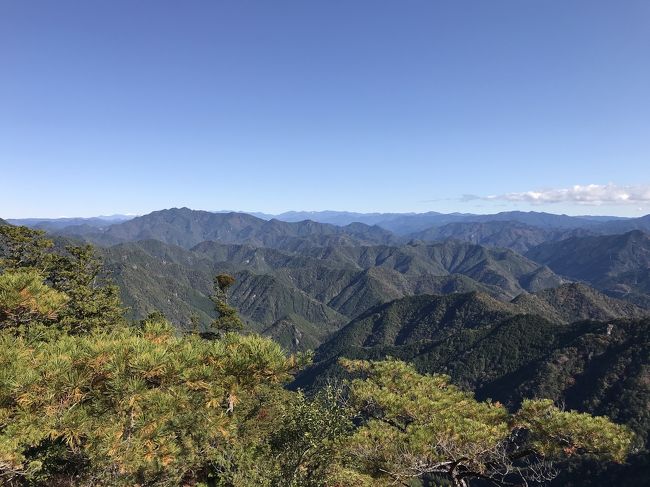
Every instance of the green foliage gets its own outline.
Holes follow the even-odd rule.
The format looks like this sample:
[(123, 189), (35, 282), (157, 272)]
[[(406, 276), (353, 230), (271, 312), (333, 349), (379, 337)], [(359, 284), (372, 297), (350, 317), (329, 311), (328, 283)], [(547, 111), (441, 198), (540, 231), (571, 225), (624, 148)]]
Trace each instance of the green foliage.
[(212, 297), (218, 317), (212, 322), (212, 328), (216, 331), (217, 335), (221, 335), (225, 333), (241, 331), (244, 326), (242, 321), (236, 309), (228, 304), (226, 291), (235, 281), (234, 277), (223, 274), (215, 276), (214, 283), (214, 293)]
[[(601, 418), (557, 410), (550, 401), (529, 401), (514, 415), (497, 403), (479, 402), (440, 375), (421, 375), (406, 363), (344, 361), (343, 365), (363, 375), (344, 390), (329, 386), (312, 398), (282, 388), (301, 362), (299, 357), (286, 357), (275, 342), (253, 335), (226, 334), (217, 340), (204, 340), (195, 334), (180, 336), (159, 316), (153, 316), (136, 328), (102, 328), (83, 335), (63, 334), (52, 340), (30, 341), (24, 336), (0, 332), (0, 477), (6, 485), (60, 485), (74, 481), (74, 485), (154, 485), (285, 486), (289, 487), (405, 485), (416, 478), (431, 483), (440, 475), (462, 486), (473, 478), (490, 478), (496, 482), (551, 474), (545, 468), (551, 459), (587, 453), (602, 459), (624, 460), (632, 438), (626, 429)], [(535, 459), (521, 464), (523, 457)]]
[(10, 327), (14, 328), (34, 322), (43, 323), (48, 323), (57, 319), (59, 313), (69, 300), (67, 295), (44, 284), (42, 275), (34, 270), (21, 269), (0, 274), (0, 328)]
[(549, 401), (527, 401), (518, 413), (511, 415), (502, 404), (476, 401), (472, 395), (453, 386), (447, 376), (418, 374), (412, 365), (397, 361), (379, 362), (343, 361), (343, 365), (365, 375), (366, 379), (356, 379), (351, 382), (350, 401), (365, 421), (344, 446), (351, 460), (347, 468), (365, 476), (376, 485), (404, 484), (411, 479), (444, 476), (454, 485), (463, 486), (471, 479), (487, 479), (498, 485), (511, 480), (548, 480), (555, 475), (548, 462), (579, 453), (589, 453), (605, 460), (624, 461), (631, 446), (632, 434), (624, 427), (615, 425), (605, 418), (594, 418), (589, 415), (560, 411)]
[(52, 267), (52, 255), (50, 251), (53, 246), (53, 242), (44, 237), (45, 232), (41, 230), (34, 230), (26, 227), (16, 226), (0, 226), (0, 270), (8, 270), (22, 268), (32, 268), (46, 273), (50, 271)]
[(346, 413), (346, 399), (341, 388), (330, 384), (319, 392), (315, 397), (310, 399), (300, 392), (291, 396), (290, 403), (278, 429), (272, 435), (270, 441), (273, 451), (279, 461), (279, 476), (273, 481), (273, 485), (283, 485), (289, 487), (315, 487), (331, 485), (331, 477), (336, 475), (341, 459), (341, 446), (352, 431), (353, 425)]
[(215, 478), (223, 485), (255, 485), (240, 469), (256, 455), (255, 445), (261, 439), (254, 435), (264, 428), (265, 418), (278, 417), (270, 411), (275, 406), (263, 403), (273, 390), (281, 391), (281, 386), (296, 363), (284, 356), (279, 346), (265, 338), (227, 334), (221, 340), (207, 341), (195, 336), (177, 337), (169, 325), (160, 321), (149, 321), (140, 329), (125, 328), (110, 332), (98, 331), (81, 336), (63, 335), (57, 340), (31, 344), (14, 335), (0, 335), (0, 477), (5, 482), (55, 482), (58, 476), (76, 476), (75, 485), (176, 485)]
[(520, 410), (515, 414), (514, 421), (516, 427), (523, 428), (530, 432), (529, 442), (532, 448), (545, 456), (556, 457), (578, 453), (588, 453), (594, 456), (621, 463), (625, 460), (630, 450), (632, 440), (632, 436), (625, 427), (613, 424), (610, 420), (604, 417), (595, 417), (585, 413), (580, 413), (573, 411), (563, 411), (554, 406), (552, 400), (524, 400)]
[[(90, 245), (78, 246), (68, 246), (64, 250), (54, 249), (53, 242), (44, 236), (44, 232), (23, 227), (0, 226), (0, 269), (6, 274), (13, 274), (25, 277), (28, 272), (36, 273), (32, 280), (32, 289), (23, 288), (25, 292), (37, 291), (33, 287), (38, 280), (42, 286), (48, 285), (54, 292), (67, 296), (66, 305), (57, 307), (56, 314), (50, 312), (47, 322), (72, 333), (82, 333), (98, 327), (124, 325), (123, 315), (124, 311), (121, 305), (118, 288), (101, 277), (103, 263), (96, 257), (94, 249)], [(52, 292), (47, 293), (41, 288), (39, 292), (44, 307), (47, 299), (53, 300), (56, 294)], [(59, 305), (64, 303), (59, 299)]]

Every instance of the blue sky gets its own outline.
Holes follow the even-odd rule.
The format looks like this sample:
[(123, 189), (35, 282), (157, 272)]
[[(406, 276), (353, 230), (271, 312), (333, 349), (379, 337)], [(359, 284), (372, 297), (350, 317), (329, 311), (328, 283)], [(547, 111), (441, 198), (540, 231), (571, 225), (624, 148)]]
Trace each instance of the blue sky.
[(0, 11), (0, 217), (52, 217), (145, 212), (171, 206), (272, 212), (303, 210), (490, 212), (515, 209), (588, 214), (642, 215), (650, 209), (650, 1), (549, 0), (237, 1), (88, 0), (70, 1), (3, 0)]

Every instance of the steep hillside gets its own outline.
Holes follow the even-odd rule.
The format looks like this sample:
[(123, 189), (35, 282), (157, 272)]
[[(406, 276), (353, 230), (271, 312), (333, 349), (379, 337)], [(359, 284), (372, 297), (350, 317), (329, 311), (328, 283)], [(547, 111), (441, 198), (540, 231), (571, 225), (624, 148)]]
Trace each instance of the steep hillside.
[(426, 295), (405, 297), (373, 308), (352, 321), (318, 349), (316, 360), (325, 360), (345, 353), (349, 349), (359, 347), (408, 346), (418, 342), (438, 340), (456, 332), (461, 328), (476, 328), (492, 324), (516, 313), (516, 309), (507, 303), (500, 302), (480, 292), (439, 296)]
[(577, 237), (558, 242), (539, 245), (526, 253), (526, 257), (548, 266), (557, 273), (573, 279), (587, 282), (611, 296), (628, 300), (646, 307), (650, 306), (650, 235), (636, 230), (620, 235)]
[(407, 276), (421, 276), (425, 274), (436, 276), (447, 276), (453, 274), (462, 274), (486, 285), (496, 286), (513, 297), (524, 290), (533, 291), (562, 284), (562, 280), (550, 270), (512, 251), (505, 249), (490, 249), (477, 245), (452, 241), (433, 244), (412, 244), (400, 246), (362, 246), (342, 248), (322, 248), (308, 249), (304, 253), (312, 257), (346, 262), (364, 269), (379, 267), (394, 270)]
[(543, 321), (562, 325), (586, 319), (609, 320), (624, 318), (637, 319), (649, 316), (650, 312), (623, 301), (609, 297), (587, 286), (579, 284), (566, 284), (557, 288), (544, 290), (530, 294), (523, 294), (508, 302), (499, 301), (483, 293), (477, 292), (442, 295), (430, 295), (408, 296), (370, 309), (353, 320), (333, 336), (318, 349), (317, 359), (324, 360), (340, 354), (349, 348), (364, 347), (408, 347), (421, 342), (434, 342), (457, 332), (492, 326), (505, 319), (517, 315), (536, 316)]
[(214, 305), (209, 299), (215, 270), (212, 262), (201, 258), (179, 247), (169, 245), (153, 240), (134, 243), (122, 244), (99, 250), (110, 275), (120, 287), (123, 302), (129, 308), (128, 313), (129, 317), (139, 319), (154, 311), (161, 311), (180, 328), (191, 329), (190, 317), (196, 313), (204, 324), (209, 323)]
[(274, 276), (267, 274), (261, 275), (243, 271), (235, 273), (236, 282), (230, 293), (231, 297), (230, 302), (245, 316), (254, 322), (260, 324), (263, 329), (274, 326), (281, 321), (292, 321), (292, 317), (299, 317), (302, 323), (295, 323), (298, 327), (305, 323), (310, 323), (314, 326), (307, 331), (313, 341), (308, 344), (313, 347), (315, 343), (320, 343), (329, 334), (340, 327), (347, 321), (346, 317), (338, 313), (327, 305), (316, 300), (300, 290), (294, 287), (287, 286)]
[(512, 251), (486, 249), (480, 246), (448, 242), (432, 245), (382, 246), (312, 246), (293, 252), (249, 245), (203, 242), (189, 250), (155, 240), (145, 240), (121, 244), (102, 250), (105, 260), (122, 290), (124, 300), (133, 318), (141, 318), (154, 309), (162, 311), (178, 326), (188, 328), (192, 314), (197, 315), (203, 326), (209, 325), (212, 307), (209, 297), (212, 291), (212, 277), (219, 272), (233, 273), (240, 283), (232, 288), (232, 299), (253, 329), (262, 330), (284, 323), (282, 337), (295, 328), (301, 346), (316, 346), (331, 332), (372, 307), (401, 297), (420, 294), (445, 294), (461, 292), (480, 291), (505, 302), (522, 293), (559, 285), (563, 281), (548, 270)]
[[(648, 448), (650, 433), (650, 318), (601, 321), (580, 321), (569, 324), (552, 321), (530, 314), (519, 314), (518, 305), (495, 302), (484, 296), (475, 294), (442, 297), (426, 296), (406, 298), (373, 309), (350, 323), (317, 350), (316, 363), (297, 377), (293, 387), (308, 387), (348, 376), (337, 364), (338, 358), (377, 359), (392, 357), (413, 362), (421, 372), (449, 373), (455, 383), (472, 390), (482, 399), (491, 398), (515, 408), (523, 398), (538, 397), (550, 398), (566, 407), (611, 417), (618, 422), (627, 424), (636, 432), (639, 447)], [(628, 466), (615, 469), (624, 477), (644, 468), (643, 455), (638, 455)], [(555, 485), (582, 485), (575, 477), (567, 476)], [(551, 303), (558, 301), (542, 295)]]
[(223, 272), (234, 274), (237, 280), (230, 292), (230, 302), (239, 309), (250, 329), (262, 332), (281, 323), (295, 328), (294, 336), (281, 343), (288, 348), (314, 348), (328, 334), (346, 322), (347, 318), (293, 286), (287, 285), (277, 278), (268, 274), (257, 274), (245, 269), (234, 261), (213, 261), (201, 254), (153, 240), (122, 244), (100, 250), (112, 277), (120, 287), (124, 303), (129, 307), (129, 315), (134, 318), (141, 318), (153, 311), (161, 311), (178, 326), (185, 329), (191, 329), (191, 315), (197, 315), (204, 328), (211, 322), (214, 307), (209, 297), (212, 292), (212, 281), (215, 274)]
[(577, 283), (570, 283), (554, 288), (542, 290), (532, 294), (522, 294), (511, 301), (522, 313), (539, 315), (552, 321), (568, 323), (586, 319), (599, 320), (610, 320), (620, 318), (641, 318), (649, 315), (650, 311), (639, 307), (627, 302), (610, 297), (586, 285)]

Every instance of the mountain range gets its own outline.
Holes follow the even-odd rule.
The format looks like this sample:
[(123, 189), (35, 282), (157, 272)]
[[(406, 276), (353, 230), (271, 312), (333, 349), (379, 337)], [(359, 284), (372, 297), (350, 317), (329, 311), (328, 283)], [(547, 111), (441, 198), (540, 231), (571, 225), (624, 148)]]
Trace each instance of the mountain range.
[[(59, 227), (53, 233), (98, 244), (110, 272), (119, 285), (132, 318), (141, 318), (153, 310), (161, 310), (180, 328), (188, 328), (195, 316), (204, 328), (210, 325), (213, 307), (210, 297), (213, 275), (222, 272), (232, 273), (237, 280), (230, 297), (252, 329), (276, 337), (286, 348), (302, 350), (320, 345), (328, 336), (370, 308), (402, 297), (425, 294), (445, 294), (478, 291), (508, 304), (516, 297), (542, 316), (560, 321), (566, 318), (535, 293), (573, 281), (586, 283), (611, 297), (623, 299), (643, 307), (650, 307), (649, 237), (637, 229), (629, 234), (596, 235), (604, 225), (642, 226), (644, 219), (618, 219), (611, 217), (572, 217), (539, 213), (510, 212), (493, 215), (438, 214), (367, 214), (369, 224), (347, 221), (364, 215), (333, 212), (309, 215), (346, 223), (342, 225), (304, 220), (290, 222), (233, 212), (206, 212), (183, 208), (158, 211), (105, 226), (87, 224)], [(389, 221), (400, 225), (426, 220), (439, 222), (471, 218), (485, 221), (451, 222), (404, 236), (378, 226)], [(593, 308), (618, 308), (584, 287), (580, 295), (600, 303)], [(626, 316), (625, 314), (595, 312), (578, 317), (600, 319), (604, 316)], [(306, 214), (290, 213), (281, 217), (298, 220)]]
[(464, 213), (455, 213), (447, 214), (435, 212), (417, 213), (363, 213), (332, 211), (298, 212), (291, 211), (275, 215), (260, 213), (252, 213), (256, 216), (266, 219), (275, 219), (293, 222), (309, 220), (343, 226), (353, 222), (358, 222), (370, 225), (377, 225), (402, 236), (451, 223), (467, 222), (478, 223), (497, 221), (510, 221), (548, 229), (566, 229), (596, 226), (600, 223), (615, 222), (620, 221), (622, 225), (628, 219), (614, 216), (575, 216), (559, 215), (541, 212), (531, 212), (511, 211), (488, 215), (480, 215)]
[(121, 244), (100, 250), (113, 277), (121, 287), (124, 301), (131, 309), (133, 318), (139, 318), (154, 310), (162, 311), (179, 326), (188, 327), (191, 315), (197, 314), (205, 326), (209, 323), (212, 305), (209, 297), (212, 291), (212, 279), (215, 274), (225, 272), (233, 274), (237, 280), (230, 292), (232, 301), (254, 330), (278, 333), (278, 326), (291, 341), (281, 341), (287, 347), (311, 348), (327, 335), (370, 307), (396, 298), (414, 294), (461, 292), (479, 290), (500, 299), (507, 300), (527, 291), (535, 291), (561, 284), (563, 280), (549, 270), (510, 250), (499, 250), (458, 242), (447, 242), (429, 245), (308, 247), (290, 251), (247, 245), (205, 241), (189, 250), (155, 240), (146, 240)]
[[(392, 357), (413, 362), (421, 372), (446, 372), (456, 384), (473, 391), (481, 399), (491, 398), (514, 408), (527, 397), (548, 397), (570, 408), (608, 416), (629, 426), (638, 434), (638, 453), (629, 464), (598, 475), (605, 479), (619, 475), (650, 478), (646, 456), (650, 427), (650, 217), (623, 219), (612, 217), (574, 217), (541, 213), (507, 212), (494, 215), (440, 214), (360, 214), (340, 212), (292, 213), (274, 216), (175, 208), (128, 219), (7, 220), (12, 224), (26, 224), (48, 231), (59, 245), (85, 241), (95, 244), (108, 273), (119, 286), (130, 318), (139, 319), (158, 310), (181, 330), (208, 329), (214, 316), (213, 277), (221, 272), (234, 275), (235, 282), (228, 292), (229, 302), (238, 309), (248, 329), (270, 336), (290, 351), (315, 350), (314, 363), (296, 377), (293, 387), (313, 388), (332, 380), (348, 376), (337, 364), (340, 357), (374, 359)], [(583, 485), (579, 479), (564, 477), (554, 485)]]

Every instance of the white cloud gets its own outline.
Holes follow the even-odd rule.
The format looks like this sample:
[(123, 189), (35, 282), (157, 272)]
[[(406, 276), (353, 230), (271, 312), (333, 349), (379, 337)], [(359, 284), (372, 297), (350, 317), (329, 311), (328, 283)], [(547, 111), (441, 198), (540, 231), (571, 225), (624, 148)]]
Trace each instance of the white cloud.
[(584, 185), (578, 185), (568, 188), (507, 193), (498, 195), (481, 196), (471, 195), (463, 195), (463, 201), (479, 200), (497, 200), (515, 202), (522, 202), (535, 204), (570, 203), (585, 205), (599, 205), (610, 204), (619, 205), (633, 204), (637, 205), (650, 203), (650, 185), (622, 186), (610, 183), (605, 185), (592, 184)]

